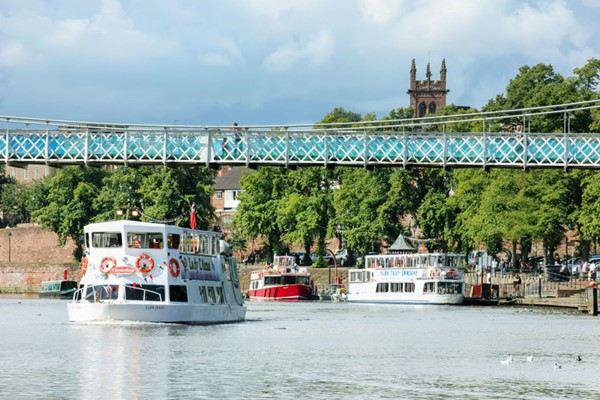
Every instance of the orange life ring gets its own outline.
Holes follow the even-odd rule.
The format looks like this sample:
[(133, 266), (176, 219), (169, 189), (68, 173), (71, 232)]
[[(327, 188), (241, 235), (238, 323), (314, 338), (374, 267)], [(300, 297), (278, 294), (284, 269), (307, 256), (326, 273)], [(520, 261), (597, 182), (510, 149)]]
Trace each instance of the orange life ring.
[(146, 274), (152, 271), (154, 267), (154, 262), (152, 258), (152, 257), (147, 254), (144, 253), (139, 256), (136, 260), (135, 266), (137, 270), (143, 274)]
[(86, 257), (85, 256), (82, 260), (81, 267), (81, 271), (82, 275), (85, 275), (88, 267), (88, 258)]
[(430, 275), (429, 273), (431, 279), (433, 279), (435, 275), (434, 272), (434, 271), (432, 268), (430, 271)]
[(106, 256), (101, 260), (99, 268), (100, 272), (104, 274), (108, 274), (115, 266), (116, 268), (116, 260), (114, 257), (110, 256)]
[(447, 272), (446, 276), (450, 278), (456, 277), (457, 275), (456, 271), (454, 270), (456, 269), (451, 269)]
[(177, 277), (179, 276), (181, 271), (181, 267), (177, 259), (173, 258), (171, 258), (169, 262), (169, 270), (172, 276), (176, 278)]

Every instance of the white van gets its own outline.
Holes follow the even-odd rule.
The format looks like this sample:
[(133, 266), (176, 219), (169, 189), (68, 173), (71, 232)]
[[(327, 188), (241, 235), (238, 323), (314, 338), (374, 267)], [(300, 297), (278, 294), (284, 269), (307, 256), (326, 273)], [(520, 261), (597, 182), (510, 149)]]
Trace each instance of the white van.
[(478, 250), (474, 250), (469, 253), (468, 257), (467, 262), (469, 266), (474, 266), (477, 264), (478, 260), (482, 258), (483, 257), (487, 257), (488, 255), (486, 251)]

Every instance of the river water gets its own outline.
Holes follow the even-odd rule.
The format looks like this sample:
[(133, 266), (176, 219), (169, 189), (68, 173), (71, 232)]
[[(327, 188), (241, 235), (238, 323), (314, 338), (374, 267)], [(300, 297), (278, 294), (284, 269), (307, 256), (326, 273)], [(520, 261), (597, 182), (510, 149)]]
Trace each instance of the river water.
[[(208, 326), (188, 326), (164, 324), (118, 323), (71, 324), (67, 322), (66, 301), (0, 297), (0, 399), (379, 399), (551, 399), (600, 399), (600, 318), (557, 310), (508, 307), (394, 306), (312, 302), (290, 303), (248, 303), (247, 320), (243, 323)], [(511, 353), (514, 362), (507, 365), (501, 363)], [(533, 362), (526, 361), (533, 354)]]

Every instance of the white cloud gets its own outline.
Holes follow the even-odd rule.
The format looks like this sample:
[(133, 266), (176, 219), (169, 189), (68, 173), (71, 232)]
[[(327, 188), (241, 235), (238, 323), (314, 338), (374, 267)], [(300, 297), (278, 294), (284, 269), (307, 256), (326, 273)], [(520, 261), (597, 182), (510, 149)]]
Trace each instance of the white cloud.
[(360, 9), (364, 18), (377, 24), (386, 24), (397, 19), (402, 10), (403, 2), (399, 0), (362, 0), (360, 4)]
[(286, 43), (283, 47), (273, 52), (267, 56), (263, 62), (263, 66), (268, 70), (281, 72), (296, 67), (302, 68), (306, 64), (313, 67), (323, 65), (331, 56), (334, 46), (334, 39), (332, 33), (328, 30), (321, 30), (319, 33), (311, 37), (304, 43), (300, 44), (295, 41)]
[(27, 59), (25, 50), (22, 44), (18, 43), (0, 43), (0, 66), (5, 67), (13, 67), (25, 64)]
[(81, 43), (80, 39), (90, 27), (90, 21), (86, 19), (66, 19), (64, 20), (60, 20), (55, 23), (53, 28), (46, 40), (51, 45), (58, 47), (72, 47)]

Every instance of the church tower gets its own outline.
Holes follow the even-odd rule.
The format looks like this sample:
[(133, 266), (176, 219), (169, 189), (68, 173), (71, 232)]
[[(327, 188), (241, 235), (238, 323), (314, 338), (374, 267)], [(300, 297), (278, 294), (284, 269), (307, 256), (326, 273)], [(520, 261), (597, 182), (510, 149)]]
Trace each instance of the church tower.
[(426, 79), (421, 81), (416, 79), (416, 69), (415, 60), (413, 58), (410, 73), (410, 88), (407, 92), (410, 97), (410, 105), (413, 110), (413, 118), (422, 117), (428, 114), (435, 114), (439, 108), (446, 106), (446, 94), (450, 91), (446, 89), (446, 68), (445, 59), (441, 61), (440, 80), (433, 81), (431, 78), (430, 63), (427, 64)]

